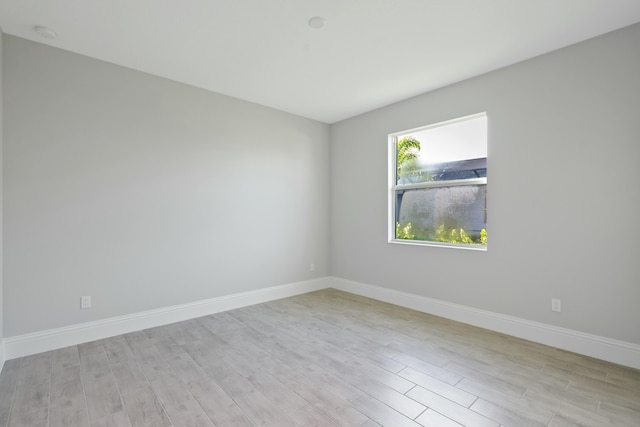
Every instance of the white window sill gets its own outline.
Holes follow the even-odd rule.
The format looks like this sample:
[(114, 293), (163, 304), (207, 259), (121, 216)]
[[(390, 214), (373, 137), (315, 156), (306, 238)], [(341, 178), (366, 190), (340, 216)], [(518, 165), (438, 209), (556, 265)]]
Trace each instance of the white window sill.
[(411, 240), (399, 239), (391, 239), (389, 243), (402, 245), (421, 246), (434, 247), (467, 250), (485, 252), (487, 251), (487, 246), (480, 245), (458, 244), (447, 243), (443, 243), (428, 241)]

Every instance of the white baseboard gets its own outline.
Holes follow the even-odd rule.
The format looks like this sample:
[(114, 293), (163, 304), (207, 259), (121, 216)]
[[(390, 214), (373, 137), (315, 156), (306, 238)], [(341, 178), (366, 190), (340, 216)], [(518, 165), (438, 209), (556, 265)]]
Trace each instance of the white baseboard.
[(4, 338), (4, 345), (5, 355), (7, 360), (100, 339), (204, 316), (220, 312), (279, 299), (327, 288), (331, 285), (331, 278), (320, 278), (307, 281), (294, 283), (224, 296), (158, 309), (53, 329), (22, 335)]
[(634, 368), (640, 370), (640, 345), (635, 344), (523, 319), (381, 287), (334, 277), (327, 277), (294, 283), (235, 294), (122, 316), (6, 338), (0, 341), (0, 370), (6, 360), (163, 325), (301, 294), (331, 287), (340, 290), (476, 326)]
[(443, 301), (408, 293), (334, 277), (332, 287), (336, 289), (442, 317), (532, 341), (592, 357), (630, 367), (640, 370), (640, 345), (559, 327)]

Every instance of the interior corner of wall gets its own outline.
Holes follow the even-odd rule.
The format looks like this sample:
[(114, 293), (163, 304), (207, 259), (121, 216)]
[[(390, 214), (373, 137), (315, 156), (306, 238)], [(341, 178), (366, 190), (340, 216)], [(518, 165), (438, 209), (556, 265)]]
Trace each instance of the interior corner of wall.
[(5, 347), (4, 340), (0, 338), (0, 374), (2, 371), (2, 369), (4, 365), (5, 359)]

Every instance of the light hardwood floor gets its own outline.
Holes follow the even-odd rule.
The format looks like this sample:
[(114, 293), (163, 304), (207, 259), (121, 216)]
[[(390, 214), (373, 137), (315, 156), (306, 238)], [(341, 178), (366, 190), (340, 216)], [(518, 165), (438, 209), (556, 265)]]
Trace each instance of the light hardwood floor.
[(338, 291), (326, 290), (8, 361), (0, 376), (0, 426), (368, 426), (616, 426), (640, 426), (640, 371), (627, 368)]

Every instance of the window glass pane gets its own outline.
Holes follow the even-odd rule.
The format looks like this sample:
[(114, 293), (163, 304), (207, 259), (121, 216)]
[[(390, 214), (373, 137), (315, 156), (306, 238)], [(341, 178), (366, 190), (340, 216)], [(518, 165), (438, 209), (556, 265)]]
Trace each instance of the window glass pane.
[(487, 138), (487, 117), (483, 115), (477, 117), (440, 125), (423, 128), (397, 137), (396, 150), (396, 185), (457, 179), (486, 177)]
[(478, 185), (464, 185), (435, 187), (423, 189), (395, 190), (396, 201), (395, 206), (396, 239), (417, 240), (448, 243), (471, 244), (486, 245), (486, 184)]

